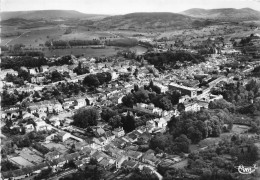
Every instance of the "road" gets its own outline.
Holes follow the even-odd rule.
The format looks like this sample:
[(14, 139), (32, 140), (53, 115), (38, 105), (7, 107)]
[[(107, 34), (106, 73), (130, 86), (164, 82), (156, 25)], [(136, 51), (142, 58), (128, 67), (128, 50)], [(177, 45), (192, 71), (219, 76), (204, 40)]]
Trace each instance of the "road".
[(77, 170), (75, 169), (71, 169), (73, 170), (70, 170), (63, 172), (60, 174), (53, 177), (50, 177), (49, 180), (57, 180), (70, 174), (77, 172)]
[(10, 39), (7, 43), (6, 41), (5, 46), (9, 45), (7, 44), (14, 40), (19, 38), (23, 35), (30, 32), (31, 31), (27, 31), (21, 34), (21, 35), (13, 39)]

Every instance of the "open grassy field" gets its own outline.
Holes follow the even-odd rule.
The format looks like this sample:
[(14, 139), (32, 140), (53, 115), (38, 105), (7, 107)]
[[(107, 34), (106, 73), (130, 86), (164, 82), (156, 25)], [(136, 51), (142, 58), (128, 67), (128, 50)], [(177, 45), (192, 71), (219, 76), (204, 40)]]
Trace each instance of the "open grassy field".
[(250, 127), (245, 125), (238, 125), (234, 124), (232, 128), (232, 132), (235, 133), (240, 134), (249, 130), (247, 129), (250, 129)]
[(182, 169), (188, 165), (188, 160), (186, 159), (184, 160), (174, 164), (174, 165), (171, 166), (177, 169)]
[(57, 39), (60, 40), (75, 40), (73, 39), (80, 40), (88, 40), (99, 39), (101, 37), (106, 37), (108, 39), (115, 38), (115, 35), (108, 32), (100, 31), (88, 31), (88, 29), (85, 29), (80, 27), (76, 29), (74, 29), (73, 28), (72, 33), (68, 34), (64, 34)]
[(147, 48), (140, 46), (137, 46), (130, 48), (130, 50), (136, 52), (137, 55), (140, 55), (146, 52), (147, 50)]
[(60, 56), (72, 54), (75, 55), (80, 55), (84, 54), (85, 57), (96, 57), (109, 56), (116, 55), (119, 50), (122, 50), (122, 48), (111, 47), (109, 46), (104, 49), (100, 49), (84, 48), (78, 48), (64, 49), (60, 49), (50, 50), (46, 49), (42, 52), (44, 53), (46, 57)]
[[(11, 38), (12, 40), (8, 42), (8, 45), (20, 44), (20, 43), (25, 45), (27, 47), (39, 47), (40, 44), (45, 44), (46, 40), (57, 39), (60, 38), (58, 37), (64, 34), (65, 30), (61, 28), (57, 27), (51, 27), (47, 28), (31, 29), (22, 32), (24, 33), (18, 37)], [(5, 40), (4, 37), (3, 40)]]

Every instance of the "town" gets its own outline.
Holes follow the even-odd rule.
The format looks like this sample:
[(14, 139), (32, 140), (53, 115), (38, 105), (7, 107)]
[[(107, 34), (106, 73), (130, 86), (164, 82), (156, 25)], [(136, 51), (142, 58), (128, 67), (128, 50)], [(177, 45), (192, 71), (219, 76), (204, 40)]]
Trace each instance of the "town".
[[(13, 47), (8, 47), (13, 54), (2, 55), (0, 76), (1, 84), (1, 178), (5, 180), (32, 179), (104, 179), (108, 180), (123, 179), (212, 179), (241, 179), (241, 176), (234, 167), (241, 164), (249, 166), (255, 164), (260, 165), (260, 79), (260, 34), (252, 32), (252, 27), (245, 36), (237, 38), (228, 38), (216, 34), (205, 39), (194, 41), (188, 45), (183, 42), (188, 39), (181, 36), (174, 40), (157, 40), (148, 37), (138, 39), (138, 47), (147, 49), (141, 53), (127, 48), (119, 50), (116, 55), (102, 56), (89, 56), (85, 54), (71, 54), (48, 57), (37, 51), (27, 51), (22, 45), (13, 53)], [(260, 175), (259, 171), (253, 174), (243, 175), (243, 179), (251, 179)], [(47, 48), (56, 48), (52, 41)], [(96, 48), (106, 48), (107, 44)], [(253, 31), (259, 31), (257, 26)]]

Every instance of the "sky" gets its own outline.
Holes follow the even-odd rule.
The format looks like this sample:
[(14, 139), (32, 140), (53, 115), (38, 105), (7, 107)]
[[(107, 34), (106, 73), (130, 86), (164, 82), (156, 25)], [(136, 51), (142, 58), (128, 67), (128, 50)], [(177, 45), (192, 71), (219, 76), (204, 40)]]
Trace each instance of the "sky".
[(173, 12), (177, 13), (191, 8), (202, 8), (206, 9), (225, 8), (251, 8), (260, 11), (260, 0), (0, 0), (1, 4), (1, 11), (17, 11), (40, 10), (74, 10), (85, 13), (92, 14), (124, 14), (136, 12)]

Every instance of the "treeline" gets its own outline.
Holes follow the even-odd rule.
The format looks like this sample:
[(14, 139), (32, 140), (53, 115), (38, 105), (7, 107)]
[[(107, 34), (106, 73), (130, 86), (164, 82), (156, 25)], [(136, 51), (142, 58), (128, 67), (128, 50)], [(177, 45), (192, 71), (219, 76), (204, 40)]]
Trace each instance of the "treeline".
[(11, 56), (23, 56), (38, 57), (43, 57), (44, 55), (45, 54), (39, 51), (16, 51), (18, 52), (13, 52), (8, 55)]
[(105, 41), (105, 44), (108, 46), (113, 46), (128, 47), (132, 47), (138, 45), (138, 40), (134, 38), (125, 38), (121, 39), (118, 39), (114, 40), (110, 41), (112, 40)]
[(66, 41), (62, 40), (54, 41), (50, 42), (52, 41), (47, 41), (45, 42), (45, 46), (50, 47), (53, 45), (55, 47), (61, 47), (76, 46), (80, 46), (95, 45), (100, 45), (100, 41), (96, 39), (92, 39), (94, 40), (76, 40)]
[[(188, 166), (184, 169), (176, 169), (167, 165), (160, 164), (158, 168), (158, 172), (167, 180), (174, 179), (186, 179), (190, 179), (207, 180), (211, 179), (226, 180), (234, 180), (243, 179), (244, 175), (238, 173), (237, 169), (234, 168), (234, 166), (238, 166), (242, 164), (245, 166), (251, 166), (258, 160), (257, 153), (257, 147), (247, 138), (240, 138), (236, 136), (231, 137), (231, 142), (225, 141), (219, 143), (216, 148), (211, 148), (203, 151), (195, 152), (189, 154), (188, 159)], [(225, 156), (230, 155), (232, 160), (227, 160)]]
[(247, 86), (243, 86), (241, 82), (226, 84), (221, 88), (215, 89), (217, 90), (212, 91), (213, 94), (221, 94), (225, 100), (229, 102), (235, 107), (232, 108), (238, 112), (244, 114), (259, 114), (260, 112), (260, 107), (258, 101), (259, 103), (260, 94), (259, 90), (260, 88), (260, 84), (259, 82), (255, 80), (251, 80), (245, 85)]
[(123, 105), (124, 105), (131, 108), (137, 103), (147, 103), (145, 104), (153, 103), (155, 106), (160, 108), (164, 110), (172, 110), (174, 105), (178, 104), (180, 95), (178, 92), (172, 91), (174, 92), (169, 92), (165, 94), (163, 93), (161, 93), (161, 89), (158, 86), (154, 85), (152, 81), (148, 84), (150, 85), (139, 88), (138, 85), (134, 85), (134, 89), (128, 94), (122, 98), (122, 101)]
[(147, 121), (155, 118), (155, 116), (143, 113), (137, 113), (137, 116), (142, 118), (135, 118), (135, 117), (132, 112), (128, 112), (126, 116), (122, 115), (121, 116), (119, 111), (125, 111), (122, 109), (118, 110), (114, 110), (110, 108), (104, 108), (102, 111), (101, 116), (102, 120), (103, 120), (106, 122), (114, 129), (114, 128), (123, 127), (123, 128), (126, 132), (130, 132), (134, 130), (137, 127), (145, 125)]
[(11, 57), (6, 57), (2, 58), (1, 64), (1, 68), (4, 69), (9, 69), (11, 68), (17, 71), (18, 71), (21, 66), (32, 68), (35, 67), (39, 67), (43, 65), (54, 66), (61, 66), (66, 64), (69, 65), (74, 64), (70, 55), (69, 55), (56, 59), (56, 60), (52, 62), (48, 62), (47, 59), (42, 56), (37, 57), (27, 56), (21, 56), (10, 58)]
[(73, 63), (73, 61), (71, 55), (65, 55), (67, 56), (63, 56), (57, 59), (53, 62), (49, 62), (48, 65), (51, 66), (57, 66), (68, 65), (72, 65)]
[(43, 65), (47, 65), (47, 59), (43, 57), (33, 58), (35, 57), (27, 56), (24, 56), (20, 57), (12, 57), (14, 58), (6, 57), (2, 58), (1, 63), (1, 69), (8, 69), (13, 68), (11, 69), (17, 70), (21, 67), (23, 66), (28, 67), (39, 67)]
[(99, 85), (103, 85), (105, 83), (109, 83), (107, 82), (111, 81), (112, 77), (110, 73), (108, 72), (101, 72), (103, 73), (91, 74), (89, 75), (84, 78), (83, 83), (85, 85), (94, 87), (98, 87)]
[[(227, 111), (218, 109), (219, 110), (207, 110), (196, 112), (183, 112), (180, 116), (176, 117), (172, 117), (168, 124), (169, 131), (175, 138), (183, 134), (187, 135), (188, 138), (194, 143), (198, 143), (199, 141), (208, 137), (219, 137), (220, 133), (222, 132), (229, 131), (232, 127), (233, 122), (231, 114)], [(224, 128), (223, 124), (228, 124), (228, 126)]]
[(151, 64), (152, 64), (157, 67), (163, 67), (166, 65), (168, 65), (174, 68), (177, 62), (178, 61), (183, 63), (184, 62), (198, 63), (206, 61), (204, 60), (206, 59), (202, 56), (198, 54), (194, 54), (182, 51), (176, 51), (178, 52), (174, 52), (156, 53), (150, 53), (145, 55), (144, 58)]

